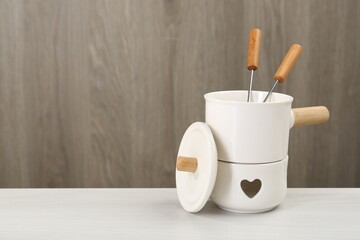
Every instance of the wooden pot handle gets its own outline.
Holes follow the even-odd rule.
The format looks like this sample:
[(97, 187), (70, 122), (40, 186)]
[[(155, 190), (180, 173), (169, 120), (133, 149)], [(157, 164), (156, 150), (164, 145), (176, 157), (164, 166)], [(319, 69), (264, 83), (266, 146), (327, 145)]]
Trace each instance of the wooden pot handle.
[(324, 123), (328, 121), (330, 116), (329, 110), (324, 106), (313, 106), (315, 107), (294, 108), (292, 110), (294, 118), (294, 126), (302, 126), (309, 125), (320, 124)]
[(198, 163), (196, 158), (189, 157), (179, 156), (177, 160), (177, 162), (176, 167), (178, 171), (192, 172), (196, 172), (198, 164)]
[(248, 70), (253, 70), (255, 71), (258, 67), (259, 57), (261, 38), (261, 32), (259, 29), (255, 28), (254, 28), (252, 29), (251, 29), (249, 37), (248, 50), (248, 61), (247, 66)]

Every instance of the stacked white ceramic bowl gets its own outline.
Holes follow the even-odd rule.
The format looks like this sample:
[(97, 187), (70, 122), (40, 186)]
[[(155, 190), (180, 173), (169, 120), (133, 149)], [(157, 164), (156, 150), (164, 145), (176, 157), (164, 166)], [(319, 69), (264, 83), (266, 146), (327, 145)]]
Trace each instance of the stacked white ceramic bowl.
[(287, 174), (289, 130), (293, 126), (294, 120), (291, 110), (292, 97), (284, 94), (274, 93), (266, 103), (262, 102), (267, 92), (252, 91), (252, 102), (247, 102), (247, 91), (220, 91), (206, 94), (206, 123), (210, 127), (216, 143), (218, 158), (218, 168), (215, 186), (210, 197), (218, 207), (228, 211), (245, 213), (262, 212), (271, 210), (283, 201), (286, 195), (287, 185)]

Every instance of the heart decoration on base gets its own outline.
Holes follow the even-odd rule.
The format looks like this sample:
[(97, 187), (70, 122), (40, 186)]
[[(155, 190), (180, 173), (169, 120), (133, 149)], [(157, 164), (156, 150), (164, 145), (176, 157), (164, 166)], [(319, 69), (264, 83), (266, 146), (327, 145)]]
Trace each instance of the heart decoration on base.
[(250, 198), (251, 198), (255, 197), (260, 190), (262, 185), (261, 181), (259, 179), (255, 179), (255, 180), (251, 182), (245, 179), (241, 181), (240, 185), (244, 193)]

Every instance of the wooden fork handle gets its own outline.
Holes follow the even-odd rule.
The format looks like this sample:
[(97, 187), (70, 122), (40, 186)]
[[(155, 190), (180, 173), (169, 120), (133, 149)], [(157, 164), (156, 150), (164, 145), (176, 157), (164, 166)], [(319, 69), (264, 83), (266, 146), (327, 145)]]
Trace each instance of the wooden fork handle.
[(274, 79), (280, 81), (278, 82), (283, 83), (287, 77), (289, 73), (295, 64), (300, 55), (302, 51), (302, 47), (301, 46), (297, 44), (293, 44), (287, 53), (277, 71), (274, 76)]
[(248, 50), (248, 60), (247, 67), (249, 70), (253, 70), (255, 71), (258, 67), (259, 57), (261, 38), (261, 31), (258, 29), (256, 28), (252, 28), (254, 29), (251, 29), (249, 37)]

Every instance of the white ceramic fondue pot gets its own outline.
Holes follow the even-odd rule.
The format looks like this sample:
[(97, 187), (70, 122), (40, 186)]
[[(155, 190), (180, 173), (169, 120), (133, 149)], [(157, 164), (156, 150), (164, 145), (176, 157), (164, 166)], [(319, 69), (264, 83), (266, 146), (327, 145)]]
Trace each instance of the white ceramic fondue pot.
[(262, 103), (267, 92), (253, 91), (252, 96), (252, 102), (247, 102), (247, 91), (222, 91), (205, 94), (206, 104), (206, 123), (197, 122), (191, 125), (185, 133), (181, 142), (178, 154), (176, 172), (176, 183), (179, 200), (185, 210), (191, 212), (198, 212), (203, 208), (210, 196), (216, 205), (228, 211), (246, 213), (262, 212), (270, 210), (282, 202), (285, 197), (287, 187), (288, 141), (290, 127), (297, 126), (324, 123), (329, 119), (329, 111), (324, 106), (291, 109), (292, 97), (288, 95), (273, 92), (267, 103)]
[[(294, 126), (294, 114), (291, 110), (292, 97), (288, 95), (277, 93), (273, 93), (266, 104), (262, 102), (267, 92), (253, 91), (253, 102), (246, 102), (247, 95), (247, 91), (222, 91), (205, 94), (206, 104), (206, 122), (211, 129), (215, 139), (219, 159), (227, 162), (250, 163), (263, 163), (272, 162), (284, 159), (287, 155), (288, 149), (289, 129)], [(297, 125), (300, 121), (304, 124), (315, 124), (323, 122), (327, 120), (329, 116), (328, 110), (324, 107), (313, 107), (300, 109), (301, 115), (296, 116)], [(299, 113), (299, 108), (293, 111)]]

